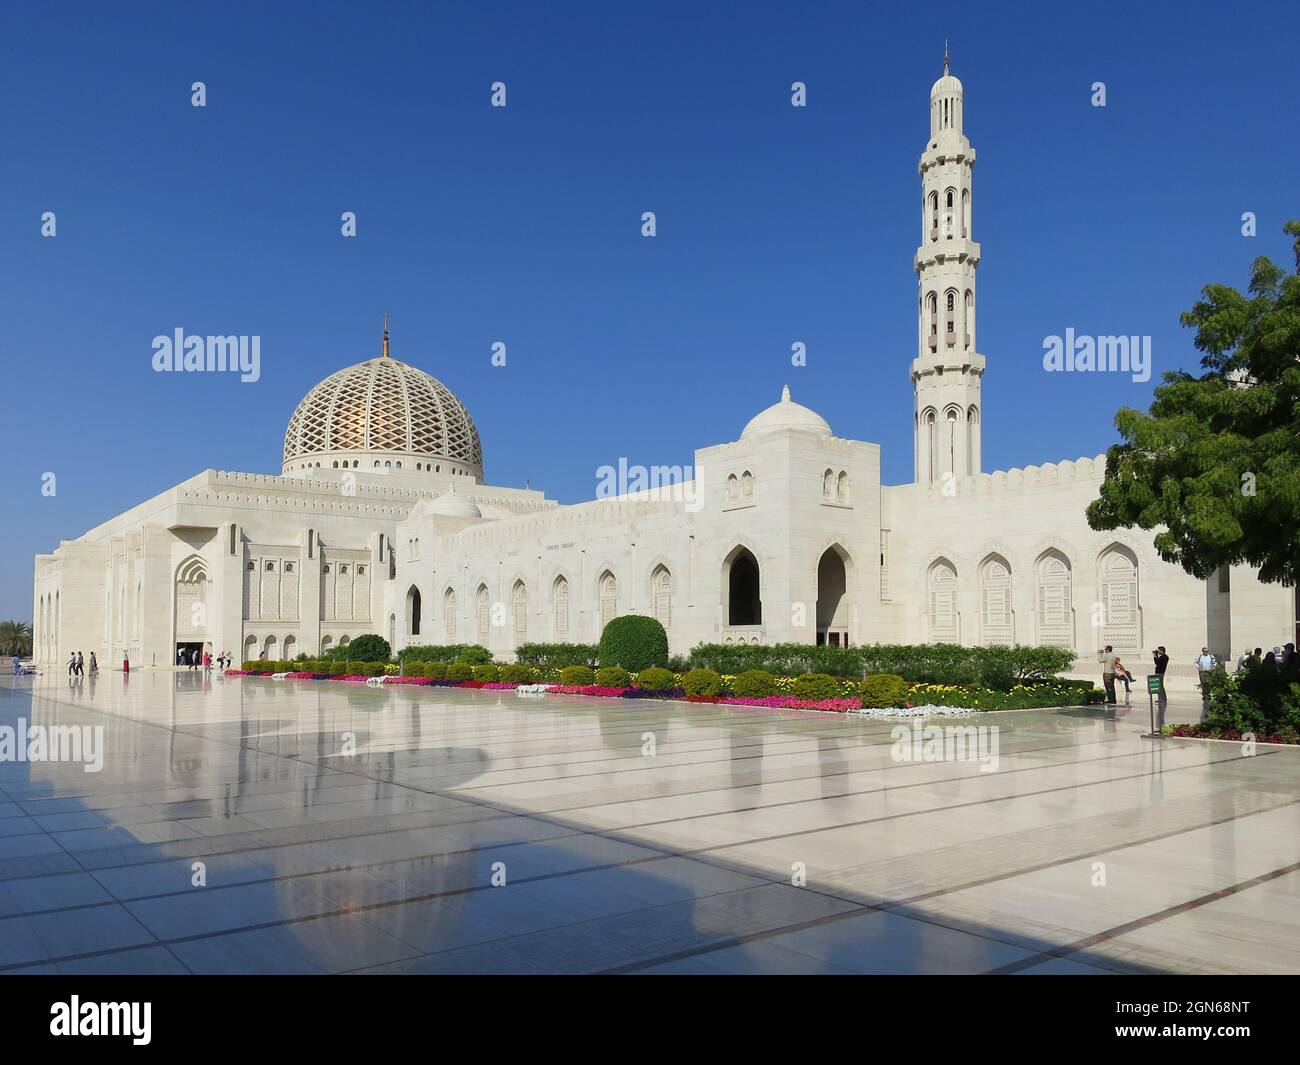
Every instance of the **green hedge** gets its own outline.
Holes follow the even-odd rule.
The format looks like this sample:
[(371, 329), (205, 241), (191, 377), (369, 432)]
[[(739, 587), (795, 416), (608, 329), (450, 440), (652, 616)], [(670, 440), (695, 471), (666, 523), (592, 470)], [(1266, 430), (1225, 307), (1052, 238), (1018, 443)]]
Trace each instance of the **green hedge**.
[(499, 667), (493, 664), (480, 664), (473, 666), (472, 672), (473, 680), (486, 683), (495, 683), (500, 681), (501, 677)]
[(450, 645), (414, 645), (404, 648), (400, 653), (400, 657), (403, 662), (440, 662), (444, 663), (465, 662), (475, 665), (491, 663), (492, 657), (490, 650), (476, 644), (454, 644)]
[(500, 680), (507, 683), (522, 684), (529, 684), (534, 682), (536, 672), (531, 666), (519, 664), (509, 664), (500, 667)]
[(474, 666), (466, 662), (454, 662), (447, 666), (446, 671), (446, 679), (450, 681), (464, 681), (473, 679)]
[(584, 665), (571, 665), (560, 670), (559, 677), (559, 683), (569, 686), (582, 686), (595, 684), (595, 674), (591, 667)]
[(717, 697), (721, 691), (721, 676), (717, 671), (701, 668), (689, 670), (682, 679), (683, 687), (687, 696), (698, 697)]
[(607, 666), (597, 670), (595, 674), (595, 684), (604, 687), (631, 687), (631, 678), (629, 672), (621, 666)]
[(735, 696), (749, 698), (763, 698), (777, 694), (778, 690), (774, 676), (769, 671), (758, 669), (752, 669), (743, 672), (735, 676), (730, 686), (731, 693)]
[(869, 676), (862, 681), (860, 688), (863, 708), (891, 708), (903, 706), (907, 698), (908, 688), (906, 681), (900, 676), (882, 673)]
[(1032, 683), (1051, 678), (1074, 665), (1074, 652), (1056, 647), (1025, 646), (1007, 647), (965, 647), (948, 644), (896, 645), (875, 644), (858, 647), (817, 646), (804, 644), (746, 645), (700, 644), (692, 650), (688, 661), (692, 668), (711, 668), (721, 673), (737, 675), (752, 670), (764, 670), (777, 675), (796, 676), (807, 673), (822, 673), (837, 677), (859, 678), (876, 672), (897, 675), (914, 682), (953, 684), (979, 684), (1004, 692), (1018, 683)]
[(332, 647), (326, 652), (324, 657), (330, 660), (347, 660), (359, 662), (388, 662), (392, 656), (391, 648), (387, 640), (377, 634), (369, 633), (358, 636), (346, 645)]
[(654, 666), (665, 666), (668, 660), (668, 642), (665, 629), (657, 619), (639, 615), (625, 615), (612, 619), (603, 629), (598, 649), (599, 661), (602, 666), (619, 666), (634, 672)]
[(517, 662), (544, 669), (561, 668), (572, 665), (585, 665), (593, 668), (599, 663), (598, 645), (571, 643), (524, 643), (517, 647), (515, 653)]
[(792, 690), (794, 697), (801, 700), (820, 701), (841, 697), (843, 690), (843, 682), (825, 673), (807, 673), (795, 678)]
[(638, 673), (636, 679), (637, 688), (650, 692), (671, 691), (677, 687), (676, 679), (673, 673), (666, 669), (658, 667), (651, 667)]

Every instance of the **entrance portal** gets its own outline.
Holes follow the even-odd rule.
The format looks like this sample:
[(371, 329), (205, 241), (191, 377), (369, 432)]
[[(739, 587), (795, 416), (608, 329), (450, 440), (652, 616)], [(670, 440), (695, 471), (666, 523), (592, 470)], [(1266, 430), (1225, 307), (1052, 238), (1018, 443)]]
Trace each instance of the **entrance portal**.
[(187, 667), (193, 664), (202, 665), (203, 644), (199, 642), (177, 642), (176, 647), (176, 653), (174, 657), (174, 663), (179, 666)]

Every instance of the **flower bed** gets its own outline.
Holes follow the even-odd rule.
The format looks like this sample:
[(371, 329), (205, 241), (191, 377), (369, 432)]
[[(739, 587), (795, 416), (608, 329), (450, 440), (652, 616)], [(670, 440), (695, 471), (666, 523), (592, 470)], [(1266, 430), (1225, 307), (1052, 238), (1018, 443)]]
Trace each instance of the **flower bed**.
[[(525, 695), (564, 694), (603, 698), (643, 698), (746, 706), (776, 710), (800, 710), (860, 714), (889, 718), (929, 715), (938, 716), (1002, 710), (1084, 705), (1096, 702), (1103, 693), (1086, 682), (1055, 679), (1038, 683), (1013, 685), (1008, 691), (997, 691), (974, 683), (966, 685), (906, 682), (896, 676), (874, 675), (866, 683), (806, 673), (800, 677), (775, 677), (765, 674), (748, 674), (736, 685), (736, 676), (697, 669), (685, 678), (686, 686), (648, 690), (637, 687), (634, 673), (631, 685), (532, 683), (489, 680), (458, 680), (377, 673), (374, 664), (368, 664), (365, 672), (344, 675), (312, 672), (227, 669), (226, 676), (257, 676), (297, 680), (330, 680), (377, 685), (392, 684), (512, 691)], [(682, 676), (656, 669), (654, 683), (682, 682)], [(746, 690), (746, 681), (753, 695), (734, 695), (733, 686)], [(1260, 742), (1297, 742), (1286, 738)], [(877, 706), (879, 702), (894, 702), (899, 705)], [(1224, 738), (1235, 738), (1240, 733), (1224, 734)], [(760, 694), (764, 687), (775, 694)]]
[[(1246, 734), (1234, 728), (1221, 728), (1199, 723), (1192, 723), (1165, 727), (1163, 734), (1183, 738), (1212, 739), (1230, 741), (1245, 741)], [(1267, 735), (1252, 734), (1253, 740), (1258, 743), (1295, 745), (1300, 744), (1300, 734), (1290, 728)]]

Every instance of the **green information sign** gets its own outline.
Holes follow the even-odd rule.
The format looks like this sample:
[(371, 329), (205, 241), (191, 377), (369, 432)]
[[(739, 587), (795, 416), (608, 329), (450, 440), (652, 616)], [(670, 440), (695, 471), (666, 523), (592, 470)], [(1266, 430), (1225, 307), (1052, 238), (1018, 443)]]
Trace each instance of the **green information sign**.
[(1149, 694), (1159, 694), (1161, 690), (1161, 681), (1162, 679), (1160, 675), (1147, 675), (1147, 684)]

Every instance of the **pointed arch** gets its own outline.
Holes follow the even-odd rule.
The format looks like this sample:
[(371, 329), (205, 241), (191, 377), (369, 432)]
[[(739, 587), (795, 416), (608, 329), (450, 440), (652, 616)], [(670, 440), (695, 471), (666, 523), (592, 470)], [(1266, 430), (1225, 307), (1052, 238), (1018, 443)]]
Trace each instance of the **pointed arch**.
[(990, 553), (982, 561), (979, 568), (980, 590), (980, 642), (989, 645), (1010, 645), (1014, 643), (1014, 635), (1012, 585), (1012, 567), (1006, 557), (999, 553)]
[(1139, 566), (1136, 554), (1124, 544), (1112, 542), (1098, 555), (1098, 578), (1099, 598), (1102, 608), (1101, 644), (1113, 646), (1118, 652), (1137, 652), (1141, 646), (1141, 619), (1139, 595)]
[(457, 627), (458, 608), (456, 591), (453, 586), (448, 585), (443, 594), (444, 633), (448, 643), (454, 643), (456, 639)]
[(650, 576), (650, 600), (652, 608), (651, 615), (661, 623), (666, 631), (671, 630), (672, 618), (672, 600), (674, 587), (672, 574), (666, 564), (660, 562), (654, 568)]
[(1074, 649), (1074, 613), (1072, 595), (1072, 565), (1063, 551), (1053, 547), (1042, 552), (1035, 563), (1037, 616), (1037, 644)]
[(570, 620), (570, 591), (568, 579), (563, 573), (555, 577), (552, 583), (552, 611), (553, 631), (556, 642), (566, 642), (569, 636)]
[(928, 609), (930, 640), (937, 643), (958, 643), (960, 634), (957, 601), (958, 579), (956, 566), (947, 558), (941, 556), (930, 565), (927, 572)]
[(618, 615), (618, 605), (617, 601), (618, 591), (617, 580), (611, 568), (602, 570), (597, 580), (597, 590), (599, 606), (600, 627), (602, 633), (605, 626)]
[(761, 570), (757, 557), (747, 546), (742, 544), (734, 547), (726, 556), (723, 563), (722, 585), (726, 590), (726, 612), (727, 624), (733, 626), (756, 626), (762, 624)]
[(512, 616), (514, 643), (516, 647), (527, 641), (527, 621), (528, 597), (526, 583), (521, 579), (517, 579), (512, 588)]
[(489, 642), (491, 617), (490, 594), (486, 583), (480, 583), (476, 592), (475, 610), (476, 622), (476, 634), (477, 642), (485, 647)]
[(422, 627), (422, 598), (418, 585), (412, 584), (408, 589), (405, 600), (406, 633), (408, 637), (420, 636)]

